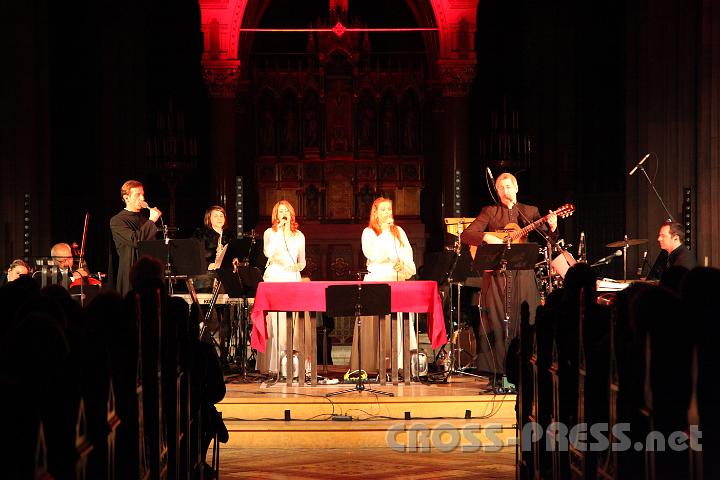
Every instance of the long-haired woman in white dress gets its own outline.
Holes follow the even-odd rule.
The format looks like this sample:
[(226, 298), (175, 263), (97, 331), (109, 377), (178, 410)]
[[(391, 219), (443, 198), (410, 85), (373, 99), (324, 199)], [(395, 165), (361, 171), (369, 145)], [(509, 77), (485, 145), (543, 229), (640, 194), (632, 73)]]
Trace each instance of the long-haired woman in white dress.
[[(272, 226), (264, 232), (264, 253), (268, 260), (263, 279), (267, 282), (301, 282), (301, 271), (306, 267), (305, 250), (305, 237), (299, 229), (294, 208), (287, 200), (281, 200), (274, 205), (272, 212)], [(267, 313), (266, 320), (268, 338), (265, 352), (258, 355), (258, 370), (263, 373), (276, 373), (280, 371), (280, 354), (285, 351), (286, 345), (285, 333), (286, 329), (286, 312)]]
[[(367, 261), (368, 274), (364, 277), (364, 281), (405, 281), (417, 272), (413, 258), (412, 248), (404, 230), (394, 222), (391, 199), (380, 197), (374, 201), (371, 209), (369, 223), (362, 233), (362, 249)], [(362, 369), (368, 371), (379, 371), (378, 355), (379, 335), (377, 319), (373, 317), (363, 317), (361, 326), (362, 346)], [(357, 338), (354, 336), (351, 360), (351, 370), (357, 370)], [(410, 326), (410, 349), (417, 349), (414, 326), (411, 321)], [(395, 328), (402, 332), (400, 322), (395, 320)], [(402, 349), (399, 348), (399, 364), (402, 365)], [(390, 354), (388, 330), (386, 353)], [(400, 342), (403, 335), (398, 335)]]

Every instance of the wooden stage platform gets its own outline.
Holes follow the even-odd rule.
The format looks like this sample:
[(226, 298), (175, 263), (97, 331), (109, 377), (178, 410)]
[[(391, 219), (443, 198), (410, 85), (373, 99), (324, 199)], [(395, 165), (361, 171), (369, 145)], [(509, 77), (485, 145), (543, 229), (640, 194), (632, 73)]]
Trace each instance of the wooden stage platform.
[[(270, 448), (291, 449), (316, 448), (387, 448), (396, 451), (423, 451), (439, 449), (450, 451), (454, 449), (481, 450), (515, 445), (515, 395), (483, 393), (488, 381), (456, 374), (446, 383), (427, 384), (414, 382), (409, 386), (371, 383), (366, 384), (367, 388), (394, 393), (393, 397), (362, 391), (354, 391), (342, 395), (327, 397), (327, 393), (354, 388), (352, 384), (319, 385), (315, 387), (287, 387), (284, 382), (240, 383), (237, 377), (227, 376), (227, 394), (217, 408), (221, 411), (231, 437), (225, 448), (262, 449)], [(339, 370), (329, 375), (337, 378)]]

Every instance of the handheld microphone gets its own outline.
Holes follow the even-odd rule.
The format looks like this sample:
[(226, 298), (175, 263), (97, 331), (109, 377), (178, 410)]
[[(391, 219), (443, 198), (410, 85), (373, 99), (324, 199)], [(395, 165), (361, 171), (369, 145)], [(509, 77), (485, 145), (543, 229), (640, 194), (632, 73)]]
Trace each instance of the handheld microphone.
[(636, 164), (634, 168), (629, 172), (629, 176), (631, 176), (636, 172), (639, 167), (643, 165), (644, 162), (648, 159), (651, 154), (652, 153), (649, 153), (645, 155), (638, 164)]
[(148, 209), (150, 208), (147, 202), (146, 201), (142, 201), (140, 205), (142, 207), (140, 208)]
[(647, 262), (647, 258), (648, 252), (646, 249), (643, 254), (642, 261), (639, 266), (637, 271), (637, 275), (640, 276), (641, 276), (644, 268), (645, 263)]
[(578, 257), (579, 261), (583, 261), (584, 258), (586, 254), (585, 236), (584, 232), (581, 232), (578, 247)]
[(623, 252), (619, 249), (613, 253), (599, 260), (592, 265), (592, 267), (610, 263), (614, 258), (618, 256), (622, 256)]

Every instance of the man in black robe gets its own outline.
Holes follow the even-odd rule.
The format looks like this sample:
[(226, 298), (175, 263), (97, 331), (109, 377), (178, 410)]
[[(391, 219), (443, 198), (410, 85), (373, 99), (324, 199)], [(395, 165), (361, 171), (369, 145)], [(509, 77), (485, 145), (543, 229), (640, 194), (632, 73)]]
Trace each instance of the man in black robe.
[[(130, 269), (137, 259), (138, 242), (154, 239), (158, 230), (155, 223), (163, 213), (156, 208), (149, 208), (145, 201), (143, 184), (135, 180), (127, 180), (121, 188), (121, 197), (126, 207), (110, 219), (110, 227), (119, 258), (116, 288), (124, 297), (131, 289), (129, 278)], [(149, 209), (149, 218), (140, 213), (143, 208)]]
[(661, 226), (657, 239), (661, 249), (661, 251), (656, 260), (647, 277), (648, 280), (656, 280), (661, 278), (663, 272), (670, 267), (676, 266), (685, 267), (688, 271), (693, 269), (697, 264), (696, 258), (684, 245), (684, 229), (680, 223), (669, 221), (665, 221)]
[[(491, 374), (491, 385), (499, 385), (505, 370), (506, 349), (511, 339), (515, 337), (519, 326), (521, 302), (528, 302), (532, 323), (539, 300), (539, 294), (533, 270), (508, 270), (504, 273), (499, 270), (484, 272), (481, 295), (481, 305), (482, 309), (478, 347), (479, 352), (478, 365), (480, 370)], [(462, 242), (479, 246), (483, 243), (504, 243), (499, 237), (485, 233), (503, 229), (509, 224), (516, 224), (522, 228), (541, 218), (538, 207), (517, 203), (518, 186), (516, 178), (512, 174), (503, 173), (496, 180), (495, 187), (499, 197), (500, 204), (483, 207), (478, 216), (462, 234)], [(547, 226), (544, 222), (536, 229), (550, 232), (551, 236), (556, 237), (557, 216), (551, 212), (547, 219)], [(505, 335), (506, 299), (506, 282), (509, 289), (507, 307), (509, 339)]]

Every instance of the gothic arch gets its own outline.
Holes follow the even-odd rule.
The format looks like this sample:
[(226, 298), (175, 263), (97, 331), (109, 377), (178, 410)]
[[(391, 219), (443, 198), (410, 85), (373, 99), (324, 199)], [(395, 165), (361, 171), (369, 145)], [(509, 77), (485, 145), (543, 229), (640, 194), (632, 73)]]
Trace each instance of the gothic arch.
[[(448, 58), (453, 56), (453, 33), (462, 22), (471, 22), (474, 26), (477, 1), (447, 0), (405, 0), (406, 5), (412, 14), (418, 27), (438, 27), (437, 31), (424, 32), (422, 35), (428, 57), (429, 64), (433, 64), (440, 58)], [(228, 0), (226, 7), (222, 8), (201, 4), (202, 28), (208, 45), (210, 33), (210, 27), (213, 22), (219, 22), (225, 31), (221, 39), (221, 51), (226, 52), (224, 60), (240, 60), (241, 65), (247, 63), (254, 39), (254, 32), (241, 32), (241, 28), (256, 28), (273, 0), (262, 0), (258, 2), (250, 2), (246, 0)]]

